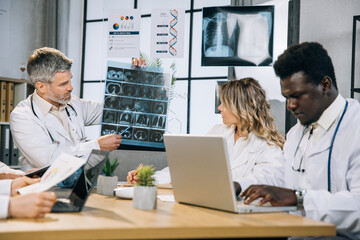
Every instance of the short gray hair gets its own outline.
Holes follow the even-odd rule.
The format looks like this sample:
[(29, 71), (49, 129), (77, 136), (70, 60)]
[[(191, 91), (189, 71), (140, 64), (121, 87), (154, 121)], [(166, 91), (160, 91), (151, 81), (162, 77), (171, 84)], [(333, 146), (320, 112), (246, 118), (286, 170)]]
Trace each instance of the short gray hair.
[(43, 47), (35, 50), (29, 58), (27, 65), (27, 70), (31, 83), (35, 86), (36, 82), (51, 83), (53, 80), (53, 76), (58, 72), (63, 72), (70, 71), (72, 64), (72, 60), (66, 57), (63, 53), (56, 49), (47, 47)]

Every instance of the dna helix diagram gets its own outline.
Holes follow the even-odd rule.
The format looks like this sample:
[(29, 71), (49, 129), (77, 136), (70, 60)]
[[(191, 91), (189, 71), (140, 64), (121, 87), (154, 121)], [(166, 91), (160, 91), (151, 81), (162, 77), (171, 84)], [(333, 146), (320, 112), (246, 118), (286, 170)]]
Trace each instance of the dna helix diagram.
[(172, 56), (176, 56), (177, 55), (177, 51), (174, 47), (174, 46), (177, 42), (177, 33), (178, 33), (176, 29), (174, 28), (178, 22), (178, 12), (176, 9), (172, 9), (171, 11), (170, 9), (170, 13), (173, 18), (170, 22), (170, 34), (172, 37), (169, 42), (169, 52)]

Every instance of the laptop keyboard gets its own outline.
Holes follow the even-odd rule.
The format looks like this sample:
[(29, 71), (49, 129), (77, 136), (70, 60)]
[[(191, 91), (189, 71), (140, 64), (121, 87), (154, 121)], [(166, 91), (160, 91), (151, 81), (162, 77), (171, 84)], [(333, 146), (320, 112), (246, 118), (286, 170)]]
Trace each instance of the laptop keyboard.
[(261, 208), (266, 207), (272, 207), (272, 206), (269, 202), (262, 205), (259, 205), (260, 199), (257, 199), (252, 202), (253, 203), (248, 204), (248, 205), (244, 203), (243, 199), (239, 201), (237, 201), (237, 205), (238, 207), (247, 208), (245, 207), (252, 208), (257, 207)]

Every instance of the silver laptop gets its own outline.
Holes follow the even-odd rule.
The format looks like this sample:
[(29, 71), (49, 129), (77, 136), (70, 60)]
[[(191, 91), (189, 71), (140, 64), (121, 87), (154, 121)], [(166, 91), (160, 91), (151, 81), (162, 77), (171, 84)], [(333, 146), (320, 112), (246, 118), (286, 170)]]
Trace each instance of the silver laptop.
[(287, 211), (295, 211), (297, 206), (272, 207), (274, 206), (261, 206), (256, 204), (246, 205), (241, 201), (237, 201), (236, 197), (229, 164), (226, 140), (220, 136), (210, 136), (188, 135), (189, 134), (180, 135), (164, 134), (164, 139), (167, 158), (173, 187), (174, 198), (177, 202), (189, 204), (237, 213), (262, 212)]

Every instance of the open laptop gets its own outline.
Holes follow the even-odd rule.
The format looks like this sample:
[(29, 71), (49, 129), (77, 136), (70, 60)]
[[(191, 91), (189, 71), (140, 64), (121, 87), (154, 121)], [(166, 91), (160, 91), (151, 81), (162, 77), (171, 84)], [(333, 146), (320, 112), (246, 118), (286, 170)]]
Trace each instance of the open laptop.
[(98, 162), (95, 166), (85, 170), (85, 165), (82, 166), (82, 171), (79, 177), (72, 190), (68, 199), (59, 199), (53, 206), (51, 212), (55, 213), (64, 212), (80, 212), (83, 208), (92, 189), (96, 181), (98, 176), (102, 173), (103, 167), (108, 156), (110, 152), (101, 150), (92, 150), (87, 160), (87, 163)]
[(236, 197), (229, 164), (226, 140), (221, 136), (178, 135), (164, 134), (164, 139), (167, 158), (173, 187), (174, 198), (178, 202), (227, 211), (239, 213), (260, 212), (289, 211), (295, 211), (297, 206), (283, 206), (279, 207), (267, 206), (261, 206), (256, 204), (246, 205), (241, 201), (237, 201)]

